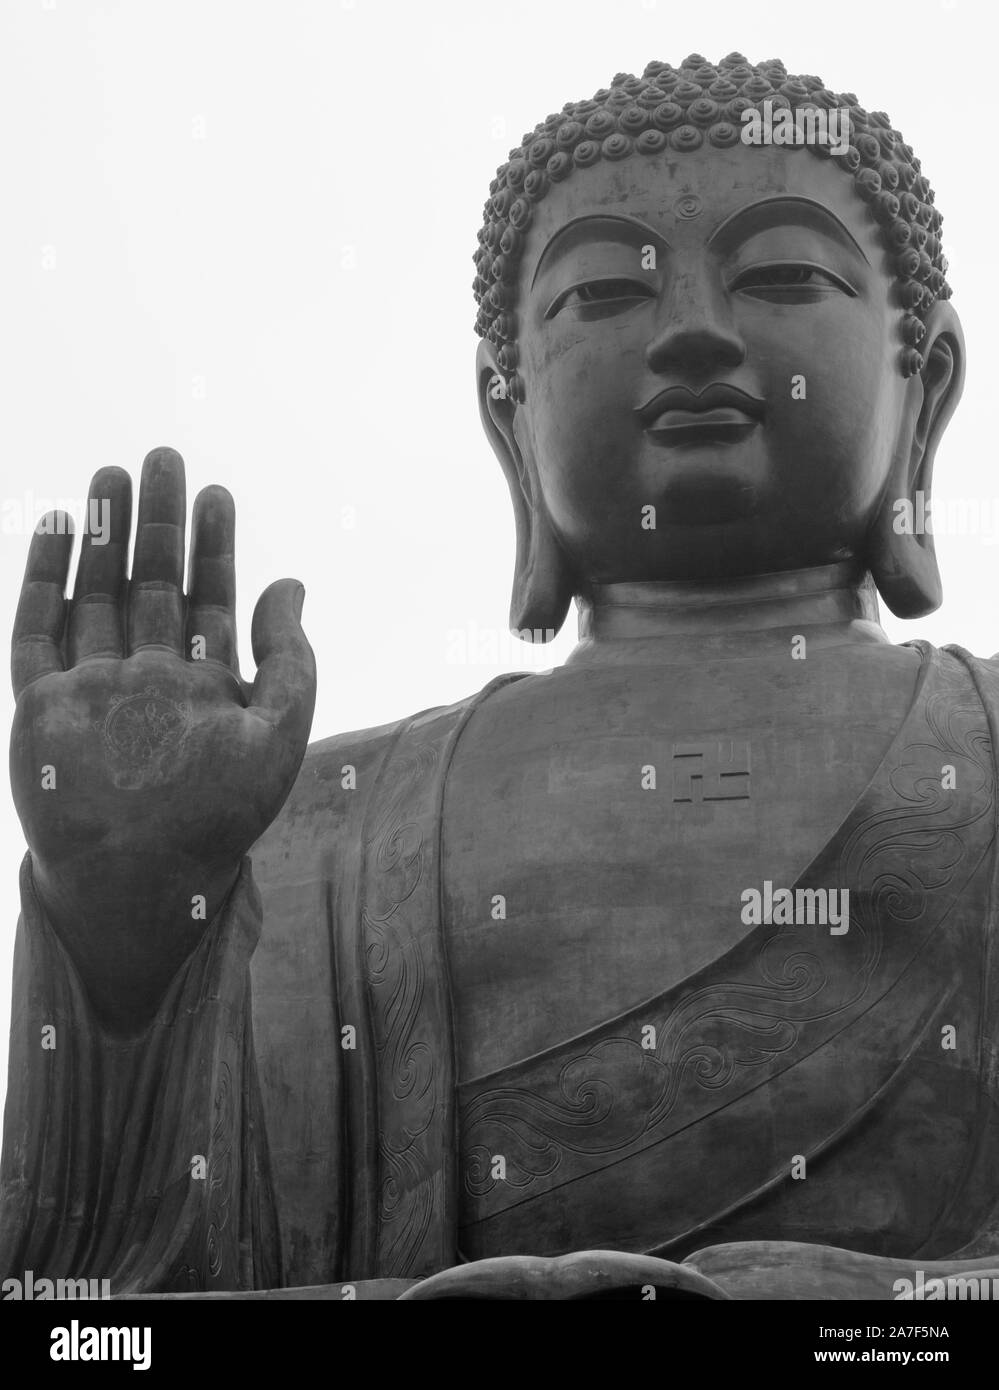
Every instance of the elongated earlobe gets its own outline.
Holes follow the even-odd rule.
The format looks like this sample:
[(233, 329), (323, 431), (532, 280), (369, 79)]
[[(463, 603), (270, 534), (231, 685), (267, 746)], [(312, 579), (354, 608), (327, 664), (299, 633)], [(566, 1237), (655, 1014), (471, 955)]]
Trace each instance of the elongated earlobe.
[(930, 470), (919, 469), (912, 475), (908, 462), (903, 460), (893, 469), (882, 507), (868, 542), (868, 561), (872, 576), (879, 592), (892, 613), (899, 618), (917, 618), (936, 610), (942, 601), (942, 587), (932, 533), (925, 529), (925, 518), (929, 515), (930, 489)]
[(923, 350), (924, 364), (918, 377), (910, 381), (907, 425), (902, 431), (880, 510), (868, 539), (868, 563), (879, 592), (892, 613), (901, 618), (917, 618), (937, 609), (942, 601), (942, 588), (932, 532), (926, 525), (930, 512), (933, 464), (937, 446), (960, 398), (964, 377), (964, 345), (960, 322), (949, 301), (938, 301), (927, 316), (927, 340)]
[(516, 531), (516, 560), (510, 611), (510, 628), (516, 632), (530, 631), (545, 642), (555, 636), (564, 622), (575, 589), (572, 572), (547, 515), (533, 460), (525, 457), (514, 432), (515, 405), (509, 394), (505, 375), (498, 369), (490, 344), (484, 340), (479, 343), (477, 366), (480, 419), (506, 478), (514, 511)]
[(534, 508), (525, 507), (524, 535), (519, 521), (517, 525), (517, 555), (509, 617), (511, 631), (521, 633), (527, 630), (546, 641), (553, 639), (564, 623), (573, 595), (572, 577), (562, 551), (553, 533), (544, 508), (535, 504)]

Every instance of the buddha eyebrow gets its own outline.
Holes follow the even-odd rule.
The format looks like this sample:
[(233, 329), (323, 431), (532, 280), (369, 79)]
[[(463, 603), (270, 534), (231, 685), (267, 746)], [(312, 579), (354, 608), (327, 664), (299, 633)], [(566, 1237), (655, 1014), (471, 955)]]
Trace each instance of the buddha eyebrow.
[(546, 261), (556, 260), (570, 251), (592, 232), (593, 239), (616, 241), (626, 245), (633, 245), (638, 235), (646, 241), (651, 240), (656, 246), (670, 250), (671, 246), (662, 234), (638, 218), (611, 214), (593, 214), (571, 220), (558, 229), (541, 252), (531, 282), (532, 289)]
[(848, 248), (859, 254), (866, 264), (871, 265), (868, 257), (849, 229), (831, 210), (821, 203), (805, 197), (793, 195), (778, 195), (743, 207), (728, 216), (714, 231), (708, 239), (708, 246), (721, 242), (724, 249), (754, 232), (792, 222), (831, 234)]

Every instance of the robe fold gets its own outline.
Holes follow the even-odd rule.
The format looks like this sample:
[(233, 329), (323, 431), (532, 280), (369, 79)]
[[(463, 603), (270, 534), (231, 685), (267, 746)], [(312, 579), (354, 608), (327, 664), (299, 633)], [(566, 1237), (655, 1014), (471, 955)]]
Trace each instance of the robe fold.
[[(0, 1200), (0, 1273), (110, 1277), (116, 1291), (241, 1289), (417, 1277), (494, 1253), (545, 1255), (598, 1247), (684, 1260), (709, 1275), (753, 1269), (761, 1296), (796, 1297), (786, 1273), (802, 1247), (848, 1245), (838, 1287), (891, 1298), (891, 1277), (920, 1261), (985, 1261), (999, 1253), (999, 1065), (995, 717), (999, 704), (999, 664), (917, 643), (923, 655), (916, 691), (889, 750), (838, 830), (792, 887), (849, 892), (849, 931), (762, 923), (695, 975), (655, 987), (624, 1014), (492, 1074), (458, 1079), (441, 894), (446, 864), (445, 781), (466, 724), (505, 677), (462, 704), (312, 745), (285, 809), (254, 850), (233, 893), (142, 1037), (123, 1044), (102, 1034), (67, 955), (35, 904), (26, 864), (15, 966), (15, 1001)], [(45, 1024), (56, 1024), (55, 1050), (39, 1045)], [(834, 1224), (846, 1205), (854, 1212), (849, 1230)], [(206, 1177), (191, 1176), (196, 1155), (204, 1157)]]

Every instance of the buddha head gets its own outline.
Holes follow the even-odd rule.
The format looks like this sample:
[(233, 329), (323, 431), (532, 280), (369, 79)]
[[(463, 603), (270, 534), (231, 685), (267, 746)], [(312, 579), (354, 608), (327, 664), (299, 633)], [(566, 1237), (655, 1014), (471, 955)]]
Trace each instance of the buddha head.
[(815, 76), (790, 77), (779, 60), (754, 66), (735, 53), (715, 65), (694, 54), (678, 68), (651, 62), (641, 77), (621, 74), (590, 100), (567, 105), (525, 137), (491, 185), (476, 256), (477, 374), (482, 420), (510, 487), (518, 528), (512, 628), (557, 632), (572, 599), (605, 584), (729, 580), (851, 561), (873, 580), (893, 614), (915, 618), (939, 606), (942, 591), (931, 536), (898, 527), (899, 502), (929, 499), (934, 452), (964, 384), (964, 340), (947, 284), (934, 196), (917, 159), (883, 113), (863, 110), (852, 93), (834, 94)]

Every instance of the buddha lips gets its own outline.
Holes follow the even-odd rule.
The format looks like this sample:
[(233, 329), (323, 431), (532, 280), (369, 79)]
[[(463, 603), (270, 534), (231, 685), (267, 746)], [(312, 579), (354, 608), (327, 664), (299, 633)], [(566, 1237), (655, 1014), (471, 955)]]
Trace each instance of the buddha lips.
[(828, 926), (830, 935), (843, 935), (849, 931), (849, 890), (816, 888), (774, 888), (771, 881), (765, 880), (762, 891), (752, 888), (743, 890), (741, 919), (744, 925)]

